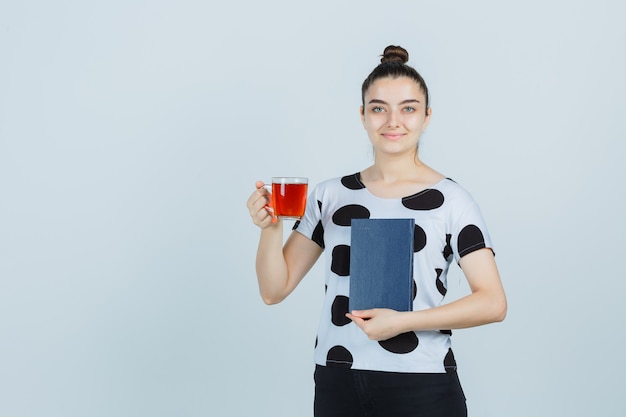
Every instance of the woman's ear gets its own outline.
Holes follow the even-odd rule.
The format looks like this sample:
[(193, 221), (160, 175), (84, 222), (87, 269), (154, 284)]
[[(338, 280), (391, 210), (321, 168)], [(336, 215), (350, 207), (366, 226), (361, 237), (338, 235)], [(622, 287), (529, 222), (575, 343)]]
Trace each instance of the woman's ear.
[(359, 110), (362, 123), (364, 128), (365, 128), (365, 124), (364, 111), (364, 107), (362, 106), (360, 106)]
[(422, 129), (422, 133), (426, 128), (430, 122), (430, 121), (432, 114), (432, 109), (430, 106), (426, 111), (425, 123), (424, 124)]

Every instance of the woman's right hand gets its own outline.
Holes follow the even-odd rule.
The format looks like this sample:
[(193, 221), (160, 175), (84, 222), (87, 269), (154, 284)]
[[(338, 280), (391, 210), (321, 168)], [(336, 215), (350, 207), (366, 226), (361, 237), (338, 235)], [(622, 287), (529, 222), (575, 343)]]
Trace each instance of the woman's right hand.
[(250, 215), (254, 224), (263, 229), (267, 228), (277, 223), (278, 219), (274, 214), (274, 210), (270, 205), (271, 197), (271, 193), (265, 188), (265, 184), (261, 181), (256, 181), (256, 190), (248, 199), (246, 204), (249, 210)]

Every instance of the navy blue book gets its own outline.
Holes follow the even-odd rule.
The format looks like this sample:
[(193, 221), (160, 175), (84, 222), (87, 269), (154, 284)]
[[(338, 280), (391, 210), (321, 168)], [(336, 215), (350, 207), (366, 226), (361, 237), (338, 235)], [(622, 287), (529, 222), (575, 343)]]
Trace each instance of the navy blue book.
[(376, 308), (389, 308), (398, 311), (412, 311), (413, 291), (413, 263), (414, 219), (352, 219), (351, 226), (349, 311)]

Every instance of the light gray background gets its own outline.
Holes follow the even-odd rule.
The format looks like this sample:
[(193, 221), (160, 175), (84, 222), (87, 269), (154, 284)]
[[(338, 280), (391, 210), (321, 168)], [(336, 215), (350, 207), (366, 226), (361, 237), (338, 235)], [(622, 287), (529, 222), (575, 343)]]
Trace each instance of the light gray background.
[[(370, 147), (358, 116), (360, 85), (387, 44), (402, 44), (430, 86), (434, 116), (421, 148), (423, 159), (467, 188), (480, 203), (490, 228), (510, 305), (508, 319), (500, 324), (455, 332), (453, 340), (471, 416), (583, 416), (618, 415), (624, 390), (623, 330), (625, 283), (623, 264), (624, 236), (625, 80), (623, 3), (618, 1), (313, 1), (214, 2), (204, 1), (2, 1), (0, 9), (0, 416), (312, 416), (312, 352), (324, 283), (320, 264), (285, 303), (267, 308), (258, 297), (253, 267), (258, 231), (250, 222), (245, 202), (256, 180), (278, 175), (307, 175), (312, 185), (327, 178), (355, 172), (371, 163)], [(457, 268), (450, 278), (450, 296), (463, 296), (467, 288)]]

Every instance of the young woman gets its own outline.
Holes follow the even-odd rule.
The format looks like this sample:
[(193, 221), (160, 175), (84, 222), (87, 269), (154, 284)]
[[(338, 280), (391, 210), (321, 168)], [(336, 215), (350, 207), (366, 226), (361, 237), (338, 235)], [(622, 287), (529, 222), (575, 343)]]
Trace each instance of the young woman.
[[(476, 326), (504, 320), (507, 308), (506, 299), (494, 258), (491, 241), (477, 204), (462, 187), (422, 162), (419, 156), (419, 140), (432, 118), (427, 86), (415, 69), (407, 65), (408, 53), (402, 47), (390, 46), (385, 49), (380, 63), (365, 80), (362, 87), (361, 120), (374, 149), (374, 164), (358, 173), (325, 181), (315, 187), (308, 200), (305, 214), (283, 246), (283, 225), (272, 214), (267, 191), (261, 181), (246, 203), (253, 221), (261, 230), (256, 265), (260, 293), (266, 304), (278, 303), (290, 294), (324, 252), (326, 260), (326, 292), (315, 350), (315, 417), (382, 416), (440, 416), (451, 417), (467, 415), (465, 400), (456, 372), (456, 365), (450, 342), (451, 330)], [(388, 309), (348, 311), (350, 223), (352, 218), (415, 218), (414, 259), (414, 290), (413, 312), (400, 312)], [(447, 269), (454, 261), (460, 266), (471, 288), (471, 294), (444, 305)]]

